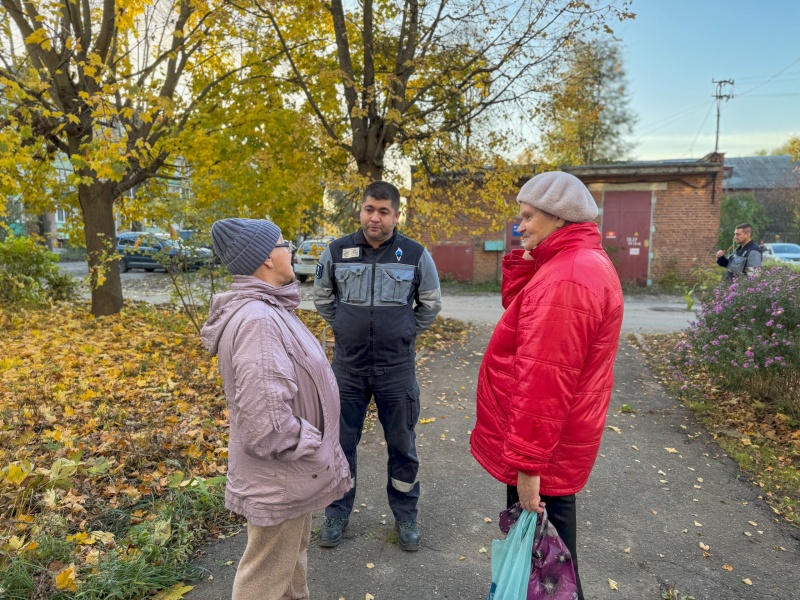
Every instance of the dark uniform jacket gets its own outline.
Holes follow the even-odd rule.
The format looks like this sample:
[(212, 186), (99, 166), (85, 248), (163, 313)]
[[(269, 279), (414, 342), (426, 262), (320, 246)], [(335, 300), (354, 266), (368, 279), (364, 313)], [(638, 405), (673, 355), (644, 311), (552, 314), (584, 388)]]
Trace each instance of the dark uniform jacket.
[(734, 252), (729, 256), (722, 256), (717, 259), (717, 264), (722, 267), (727, 268), (726, 278), (730, 280), (741, 274), (752, 276), (758, 273), (762, 263), (762, 254), (760, 246), (751, 240), (745, 245), (739, 245)]
[(441, 308), (441, 299), (438, 275), (431, 256), (422, 245), (395, 231), (392, 237), (377, 248), (373, 248), (360, 230), (354, 234), (335, 240), (324, 251), (317, 266), (314, 291), (314, 302), (318, 311), (332, 327), (335, 338), (333, 367), (358, 375), (375, 375), (408, 369), (414, 366), (416, 335), (431, 325)]

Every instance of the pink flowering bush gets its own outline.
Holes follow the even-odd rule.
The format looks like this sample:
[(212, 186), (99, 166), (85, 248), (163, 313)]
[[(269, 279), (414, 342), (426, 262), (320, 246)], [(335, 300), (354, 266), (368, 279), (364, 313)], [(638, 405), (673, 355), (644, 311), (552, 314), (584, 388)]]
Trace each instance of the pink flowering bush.
[(685, 336), (666, 357), (674, 377), (683, 383), (683, 389), (691, 388), (696, 375), (705, 374), (718, 386), (749, 393), (751, 397), (770, 402), (800, 417), (800, 308), (800, 272), (786, 267), (775, 267), (763, 270), (760, 276), (750, 278), (742, 277), (730, 285), (724, 284), (707, 292), (701, 300), (701, 312), (698, 319), (689, 326)]

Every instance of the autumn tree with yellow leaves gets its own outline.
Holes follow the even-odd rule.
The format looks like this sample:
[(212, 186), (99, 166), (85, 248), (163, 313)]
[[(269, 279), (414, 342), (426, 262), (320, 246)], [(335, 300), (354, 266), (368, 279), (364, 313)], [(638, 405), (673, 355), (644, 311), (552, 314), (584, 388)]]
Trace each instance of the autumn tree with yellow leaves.
[[(321, 185), (296, 176), (309, 170), (307, 156), (298, 156), (309, 143), (311, 127), (285, 106), (280, 91), (261, 92), (258, 101), (245, 107), (253, 116), (269, 110), (278, 129), (261, 129), (239, 111), (237, 82), (266, 81), (277, 64), (262, 40), (263, 54), (249, 63), (243, 50), (241, 13), (222, 0), (115, 0), (90, 1), (0, 0), (0, 86), (2, 110), (0, 117), (0, 144), (22, 159), (16, 164), (8, 155), (0, 166), (0, 185), (6, 193), (38, 189), (22, 198), (29, 207), (52, 200), (55, 190), (54, 166), (60, 160), (67, 164), (62, 183), (80, 210), (92, 281), (92, 312), (96, 315), (114, 314), (122, 308), (122, 293), (115, 252), (115, 207), (126, 219), (168, 218), (176, 206), (164, 200), (163, 187), (148, 195), (141, 192), (148, 184), (187, 177), (195, 182), (207, 210), (223, 194), (233, 215), (248, 211), (248, 216), (264, 216), (277, 205), (274, 190), (243, 196), (231, 174), (248, 168), (257, 171), (285, 149), (294, 154), (286, 161), (295, 172), (272, 177), (284, 186), (278, 189), (293, 203), (310, 198)], [(232, 139), (245, 135), (249, 143), (232, 144)], [(193, 214), (194, 207), (182, 206), (184, 214)]]
[(616, 43), (608, 40), (589, 39), (573, 41), (566, 49), (564, 63), (541, 103), (542, 142), (541, 151), (546, 161), (558, 165), (582, 165), (625, 161), (632, 146), (627, 138), (632, 132), (636, 119), (630, 108), (626, 78), (619, 47)]
[[(574, 38), (587, 33), (608, 33), (616, 21), (632, 17), (626, 0), (617, 3), (570, 0), (544, 0), (536, 3), (519, 0), (435, 0), (431, 2), (376, 0), (350, 3), (339, 0), (304, 0), (282, 4), (253, 2), (250, 9), (268, 23), (282, 44), (287, 80), (320, 127), (330, 148), (342, 154), (349, 162), (352, 186), (362, 186), (366, 181), (383, 178), (391, 173), (390, 155), (410, 162), (416, 167), (412, 208), (419, 220), (451, 222), (453, 201), (468, 211), (476, 195), (481, 199), (478, 217), (508, 212), (499, 190), (513, 186), (520, 171), (503, 158), (516, 141), (512, 122), (533, 111), (537, 95), (558, 51)], [(447, 203), (439, 202), (445, 183)], [(450, 186), (456, 173), (459, 185)]]

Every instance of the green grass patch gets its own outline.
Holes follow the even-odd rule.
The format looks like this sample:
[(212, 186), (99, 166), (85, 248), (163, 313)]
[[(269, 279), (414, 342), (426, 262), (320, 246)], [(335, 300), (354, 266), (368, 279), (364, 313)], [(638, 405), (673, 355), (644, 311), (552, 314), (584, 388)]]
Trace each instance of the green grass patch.
[(222, 532), (238, 529), (240, 523), (224, 509), (224, 477), (209, 481), (191, 480), (176, 485), (161, 497), (139, 502), (122, 510), (112, 511), (115, 532), (92, 528), (108, 526), (105, 513), (89, 520), (84, 530), (68, 526), (66, 520), (50, 515), (35, 520), (7, 542), (0, 572), (0, 589), (4, 590), (2, 598), (44, 598), (94, 600), (118, 599), (131, 600), (146, 598), (155, 590), (165, 588), (200, 574), (190, 559), (195, 549), (204, 542), (210, 531)]

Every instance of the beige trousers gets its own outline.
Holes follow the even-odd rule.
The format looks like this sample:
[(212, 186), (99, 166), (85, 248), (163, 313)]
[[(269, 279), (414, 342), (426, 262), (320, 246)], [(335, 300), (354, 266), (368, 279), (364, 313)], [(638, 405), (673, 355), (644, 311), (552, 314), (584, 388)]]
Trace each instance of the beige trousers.
[(312, 515), (308, 514), (270, 527), (260, 527), (248, 523), (247, 528), (248, 539), (246, 548), (238, 566), (233, 586), (232, 600), (306, 600), (310, 597), (307, 585), (307, 552), (310, 536)]

